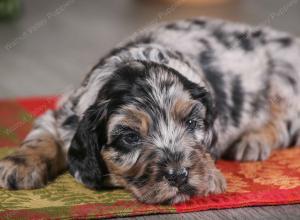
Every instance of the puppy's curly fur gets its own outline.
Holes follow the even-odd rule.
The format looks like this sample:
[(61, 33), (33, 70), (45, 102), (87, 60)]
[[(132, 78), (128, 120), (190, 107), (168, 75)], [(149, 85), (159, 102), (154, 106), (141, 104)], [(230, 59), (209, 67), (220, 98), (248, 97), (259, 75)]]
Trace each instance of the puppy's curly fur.
[(56, 110), (47, 112), (35, 121), (35, 125), (17, 152), (0, 161), (0, 186), (10, 189), (29, 189), (41, 187), (69, 167), (71, 174), (80, 182), (91, 188), (99, 189), (109, 186), (119, 186), (127, 188), (141, 201), (148, 203), (175, 203), (187, 200), (192, 196), (223, 192), (226, 188), (226, 182), (220, 171), (214, 166), (214, 159), (223, 157), (241, 161), (254, 161), (267, 159), (273, 149), (299, 144), (300, 130), (299, 113), (300, 40), (290, 35), (264, 27), (251, 27), (239, 24), (204, 18), (197, 18), (161, 24), (137, 35), (134, 39), (113, 50), (98, 63), (90, 72), (79, 87), (63, 97)]

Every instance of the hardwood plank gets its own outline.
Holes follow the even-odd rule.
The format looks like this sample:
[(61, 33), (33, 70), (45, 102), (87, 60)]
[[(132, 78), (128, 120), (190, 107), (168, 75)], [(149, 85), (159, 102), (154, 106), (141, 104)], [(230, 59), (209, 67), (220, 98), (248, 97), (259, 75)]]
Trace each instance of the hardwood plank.
[(271, 206), (251, 207), (230, 209), (216, 210), (211, 210), (198, 212), (171, 214), (157, 215), (141, 216), (135, 217), (117, 218), (113, 219), (126, 220), (180, 220), (184, 219), (185, 220), (193, 220), (197, 219), (206, 220), (263, 220), (283, 220), (287, 219), (292, 220), (300, 220), (300, 204), (295, 205), (287, 205)]

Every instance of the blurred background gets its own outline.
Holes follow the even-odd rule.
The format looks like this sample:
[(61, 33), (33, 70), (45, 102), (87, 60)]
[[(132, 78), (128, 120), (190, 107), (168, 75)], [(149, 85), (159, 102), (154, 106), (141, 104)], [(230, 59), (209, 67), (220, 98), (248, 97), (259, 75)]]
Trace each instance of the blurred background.
[(98, 60), (113, 47), (137, 31), (141, 31), (147, 26), (161, 21), (178, 19), (199, 16), (215, 17), (257, 25), (268, 25), (300, 36), (300, 0), (173, 0), (59, 0), (0, 0), (0, 98), (9, 98), (19, 96), (31, 96), (60, 94), (72, 85), (78, 85), (83, 77)]

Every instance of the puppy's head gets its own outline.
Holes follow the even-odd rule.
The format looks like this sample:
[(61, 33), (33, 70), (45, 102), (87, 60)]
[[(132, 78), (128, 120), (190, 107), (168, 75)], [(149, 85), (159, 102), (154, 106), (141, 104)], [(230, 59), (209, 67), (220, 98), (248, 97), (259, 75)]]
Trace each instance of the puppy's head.
[(213, 106), (210, 95), (206, 89), (191, 82), (174, 70), (162, 65), (146, 62), (137, 61), (125, 64), (116, 71), (100, 91), (96, 103), (88, 109), (80, 123), (69, 150), (69, 158), (70, 170), (77, 180), (92, 188), (100, 188), (107, 184), (124, 187), (128, 189), (141, 201), (148, 203), (174, 203), (184, 201), (197, 194), (206, 194), (213, 190), (212, 176), (215, 169), (213, 160), (208, 152), (212, 144), (214, 133), (212, 128), (214, 117)]

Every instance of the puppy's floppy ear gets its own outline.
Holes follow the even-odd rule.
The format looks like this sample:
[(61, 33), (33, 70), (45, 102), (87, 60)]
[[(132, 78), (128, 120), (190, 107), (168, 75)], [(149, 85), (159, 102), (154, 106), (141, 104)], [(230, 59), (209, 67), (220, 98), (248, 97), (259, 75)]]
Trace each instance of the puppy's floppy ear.
[(213, 99), (211, 95), (205, 88), (201, 87), (196, 84), (192, 83), (194, 84), (191, 86), (190, 85), (189, 92), (190, 92), (193, 99), (197, 100), (203, 104), (206, 108), (206, 110), (205, 123), (207, 127), (211, 127), (216, 117), (216, 111), (215, 106), (213, 102)]
[(102, 147), (106, 142), (106, 129), (108, 100), (99, 104), (95, 104), (88, 108), (79, 124), (79, 125), (71, 143), (68, 153), (68, 157), (69, 167), (70, 172), (78, 181), (83, 183), (88, 187), (98, 189), (101, 187), (103, 180), (103, 175), (107, 172), (105, 164), (101, 156), (100, 152)]
[(217, 142), (217, 135), (215, 130), (214, 129), (213, 124), (216, 118), (217, 114), (215, 105), (213, 101), (213, 98), (209, 92), (204, 88), (197, 85), (193, 85), (190, 89), (191, 96), (196, 100), (200, 101), (206, 108), (206, 113), (204, 123), (205, 121), (205, 126), (209, 132), (211, 134), (206, 136), (207, 137), (206, 142), (210, 154), (214, 160), (218, 158), (219, 157), (219, 153), (216, 148), (215, 145)]

